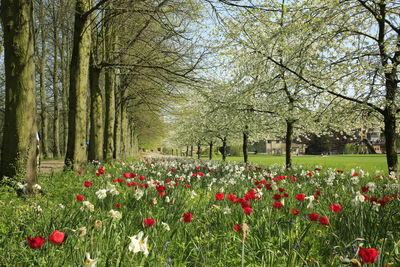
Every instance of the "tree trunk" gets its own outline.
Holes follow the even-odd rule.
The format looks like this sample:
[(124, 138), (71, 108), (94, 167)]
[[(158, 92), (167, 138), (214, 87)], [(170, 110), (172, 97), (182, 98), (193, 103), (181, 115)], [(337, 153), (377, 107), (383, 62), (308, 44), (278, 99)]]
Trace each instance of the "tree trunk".
[(104, 131), (105, 129), (104, 136), (104, 160), (108, 160), (113, 158), (114, 148), (114, 138), (115, 116), (115, 75), (113, 69), (106, 69), (105, 74), (105, 126)]
[[(243, 152), (244, 162), (246, 165), (247, 167), (248, 161), (248, 134), (245, 130), (245, 132), (243, 132), (243, 147), (242, 145)], [(246, 125), (246, 129), (248, 128)]]
[(189, 146), (186, 146), (186, 157), (189, 157)]
[(53, 137), (54, 139), (53, 154), (55, 158), (59, 158), (60, 156), (59, 127), (59, 102), (58, 79), (58, 39), (59, 41), (58, 34), (57, 29), (58, 29), (56, 25), (54, 25), (54, 30), (53, 34), (54, 40), (54, 52), (53, 75), (53, 87), (54, 103), (53, 126)]
[(190, 148), (190, 157), (193, 157), (193, 152), (194, 148), (193, 150), (193, 145), (191, 145)]
[(289, 170), (291, 169), (292, 165), (291, 150), (292, 142), (293, 130), (293, 126), (294, 122), (289, 120), (286, 120), (287, 129), (286, 130), (286, 169)]
[(392, 108), (387, 108), (384, 112), (384, 131), (386, 151), (386, 155), (388, 168), (389, 173), (394, 171), (397, 175), (398, 173), (398, 159), (396, 151), (396, 141), (395, 143), (396, 135), (396, 116), (394, 111), (392, 106)]
[(100, 77), (101, 69), (91, 64), (89, 69), (90, 91), (90, 129), (89, 150), (88, 157), (89, 161), (94, 161), (92, 160), (101, 161), (103, 158), (103, 135), (104, 131), (103, 126), (103, 104), (102, 93), (100, 85)]
[(125, 100), (125, 90), (122, 90), (120, 95), (121, 100), (119, 101), (121, 102), (120, 107), (120, 113), (121, 117), (120, 122), (121, 122), (120, 133), (120, 158), (125, 160), (128, 147), (127, 146), (127, 131), (128, 127), (127, 114), (127, 110)]
[(40, 114), (41, 122), (41, 128), (40, 132), (41, 138), (41, 145), (43, 158), (49, 158), (48, 147), (48, 124), (47, 105), (47, 101), (45, 83), (45, 77), (46, 55), (46, 39), (47, 31), (45, 30), (44, 19), (44, 0), (40, 1), (40, 15), (39, 20), (41, 31), (41, 51), (39, 67), (40, 93), (40, 104), (41, 110)]
[(20, 176), (25, 177), (28, 184), (28, 192), (32, 192), (32, 186), (37, 182), (36, 171), (36, 152), (37, 148), (36, 135), (36, 108), (35, 85), (34, 39), (33, 22), (33, 1), (27, 0), (1, 0), (1, 18), (3, 23), (4, 41), (5, 88), (6, 93), (5, 100), (5, 118), (3, 130), (3, 141), (1, 153), (0, 172), (0, 176), (16, 177)]
[(63, 128), (63, 138), (62, 143), (63, 141), (63, 145), (62, 152), (63, 150), (63, 155), (65, 155), (67, 149), (68, 137), (68, 74), (67, 76), (68, 70), (68, 55), (67, 58), (64, 54), (66, 51), (68, 54), (67, 43), (67, 32), (63, 27), (62, 29), (62, 41), (60, 54), (61, 68), (62, 95), (62, 106), (63, 110), (62, 114)]
[(116, 90), (115, 93), (115, 116), (114, 131), (114, 135), (113, 140), (114, 142), (113, 159), (119, 159), (120, 155), (120, 145), (121, 137), (120, 139), (121, 115), (121, 106), (119, 105), (119, 101), (118, 90)]
[(213, 148), (213, 144), (212, 140), (209, 144), (209, 160), (212, 160)]
[(197, 145), (197, 158), (200, 159), (201, 157), (201, 145), (200, 141)]
[[(105, 71), (105, 112), (104, 145), (104, 159), (107, 160), (114, 158), (114, 134), (116, 110), (115, 103), (115, 93), (116, 79), (115, 70), (111, 68), (107, 68)], [(115, 34), (113, 34), (112, 22), (110, 18), (109, 19), (110, 14), (106, 10), (104, 27), (105, 41), (105, 50), (104, 52), (106, 61), (111, 62), (113, 57), (112, 55), (115, 45)]]
[(90, 0), (77, 0), (76, 3), (75, 14), (74, 35), (73, 48), (70, 69), (69, 116), (68, 143), (65, 164), (73, 169), (79, 169), (86, 161), (86, 104), (87, 100), (88, 76), (91, 38), (89, 24), (90, 21), (84, 13), (89, 10), (90, 4)]
[(226, 161), (227, 151), (227, 139), (225, 136), (222, 140), (222, 160), (225, 161)]

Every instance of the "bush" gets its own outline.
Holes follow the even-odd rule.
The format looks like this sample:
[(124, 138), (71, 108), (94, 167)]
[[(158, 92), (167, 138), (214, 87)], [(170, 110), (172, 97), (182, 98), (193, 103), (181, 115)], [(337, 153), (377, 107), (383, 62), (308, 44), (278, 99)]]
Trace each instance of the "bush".
[(240, 145), (232, 145), (234, 146), (229, 146), (230, 150), (228, 148), (228, 152), (229, 150), (231, 156), (243, 156), (242, 146)]

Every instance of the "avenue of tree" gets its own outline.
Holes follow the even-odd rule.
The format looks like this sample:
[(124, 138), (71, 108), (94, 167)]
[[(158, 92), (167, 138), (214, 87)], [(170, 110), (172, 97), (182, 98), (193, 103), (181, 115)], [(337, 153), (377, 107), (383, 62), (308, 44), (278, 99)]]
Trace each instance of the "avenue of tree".
[[(106, 0), (1, 0), (2, 44), (4, 76), (0, 81), (0, 97), (5, 100), (0, 105), (1, 146), (0, 178), (7, 176), (28, 181), (28, 190), (36, 183), (37, 143), (43, 158), (65, 158), (65, 169), (79, 169), (88, 162), (122, 159), (136, 154), (139, 148), (159, 144), (169, 131), (168, 145), (185, 149), (192, 156), (194, 150), (201, 156), (202, 146), (207, 146), (211, 160), (213, 148), (220, 146), (223, 159), (227, 157), (227, 146), (231, 143), (241, 143), (246, 164), (249, 143), (269, 137), (280, 138), (286, 142), (286, 168), (291, 169), (292, 140), (308, 138), (311, 134), (322, 135), (340, 132), (349, 136), (361, 128), (380, 127), (384, 134), (388, 171), (398, 172), (397, 141), (399, 135), (397, 124), (400, 114), (399, 74), (400, 54), (400, 0), (350, 0), (340, 1), (322, 0), (292, 1), (283, 0), (259, 1), (255, 5), (252, 1)], [(212, 24), (211, 29), (201, 28), (205, 24)]]

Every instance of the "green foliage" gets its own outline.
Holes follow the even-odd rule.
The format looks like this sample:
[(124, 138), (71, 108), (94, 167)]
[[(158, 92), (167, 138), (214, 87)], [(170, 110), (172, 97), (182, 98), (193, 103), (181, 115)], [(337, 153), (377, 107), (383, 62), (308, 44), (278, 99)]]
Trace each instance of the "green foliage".
[(230, 155), (233, 156), (243, 156), (243, 150), (241, 145), (231, 145), (230, 148)]

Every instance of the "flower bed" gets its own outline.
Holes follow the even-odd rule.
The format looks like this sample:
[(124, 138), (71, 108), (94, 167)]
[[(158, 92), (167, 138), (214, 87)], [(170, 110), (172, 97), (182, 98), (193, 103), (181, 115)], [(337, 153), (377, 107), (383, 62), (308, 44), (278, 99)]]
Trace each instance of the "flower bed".
[[(278, 166), (267, 168), (250, 167), (220, 162), (195, 161), (179, 158), (146, 159), (132, 164), (115, 164), (104, 166), (90, 167), (77, 173), (69, 173), (49, 179), (36, 188), (45, 194), (22, 200), (2, 200), (0, 205), (4, 210), (9, 224), (0, 221), (0, 265), (26, 265), (67, 266), (71, 265), (102, 266), (238, 266), (242, 264), (248, 266), (338, 266), (358, 262), (380, 266), (400, 266), (400, 222), (399, 183), (396, 177), (371, 176), (359, 170), (346, 171), (317, 168), (313, 170), (295, 169), (289, 174)], [(24, 184), (18, 184), (19, 191), (24, 189)]]

